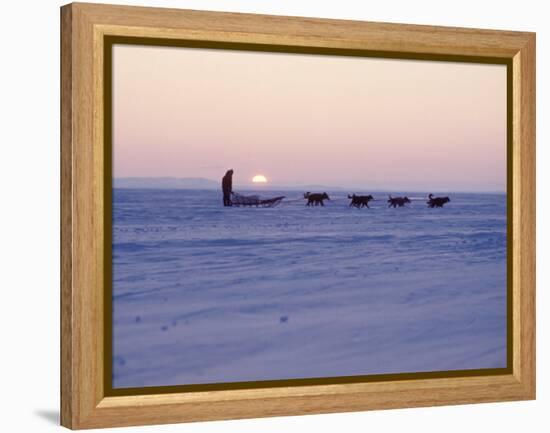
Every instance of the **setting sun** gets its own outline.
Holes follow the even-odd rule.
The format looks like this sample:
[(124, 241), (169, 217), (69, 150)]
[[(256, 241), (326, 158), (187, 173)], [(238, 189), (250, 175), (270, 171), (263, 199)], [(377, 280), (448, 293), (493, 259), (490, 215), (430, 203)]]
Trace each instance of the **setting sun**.
[(265, 176), (261, 175), (257, 175), (253, 177), (252, 182), (255, 183), (265, 183), (267, 182), (267, 178)]

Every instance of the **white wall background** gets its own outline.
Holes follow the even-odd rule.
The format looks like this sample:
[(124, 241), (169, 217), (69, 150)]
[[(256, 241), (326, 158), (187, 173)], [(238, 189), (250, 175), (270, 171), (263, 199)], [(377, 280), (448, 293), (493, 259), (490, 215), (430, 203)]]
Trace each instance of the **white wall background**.
[[(57, 419), (59, 407), (59, 66), (59, 6), (63, 3), (57, 0), (8, 1), (2, 4), (0, 87), (0, 105), (2, 112), (0, 124), (1, 170), (0, 250), (3, 254), (0, 270), (2, 344), (0, 392), (3, 408), (0, 423), (2, 431), (46, 432), (59, 430)], [(482, 431), (509, 432), (523, 430), (532, 432), (547, 431), (550, 420), (550, 352), (549, 348), (550, 298), (547, 289), (550, 278), (548, 270), (549, 248), (544, 245), (549, 239), (549, 203), (544, 201), (550, 178), (549, 134), (550, 28), (546, 2), (533, 0), (497, 1), (464, 0), (451, 2), (416, 0), (359, 1), (355, 0), (282, 1), (270, 0), (207, 0), (139, 1), (119, 0), (125, 4), (332, 18), (536, 31), (538, 60), (537, 70), (538, 208), (538, 401), (294, 417), (147, 427), (128, 429), (133, 432), (279, 432), (324, 431), (447, 432)]]

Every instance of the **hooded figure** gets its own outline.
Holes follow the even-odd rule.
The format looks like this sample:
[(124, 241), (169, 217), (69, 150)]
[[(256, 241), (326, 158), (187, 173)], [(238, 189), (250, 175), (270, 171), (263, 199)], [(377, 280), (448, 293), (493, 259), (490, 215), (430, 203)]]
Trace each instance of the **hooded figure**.
[(231, 198), (232, 190), (232, 181), (233, 169), (229, 169), (226, 173), (222, 180), (223, 201), (223, 205), (226, 206), (232, 206)]

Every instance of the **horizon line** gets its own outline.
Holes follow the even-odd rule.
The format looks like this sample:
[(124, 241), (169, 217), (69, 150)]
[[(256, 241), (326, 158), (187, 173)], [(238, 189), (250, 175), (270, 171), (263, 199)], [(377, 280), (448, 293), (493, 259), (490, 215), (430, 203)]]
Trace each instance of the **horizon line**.
[[(428, 190), (428, 189), (413, 187), (414, 188), (398, 186), (394, 187), (382, 186), (373, 187), (369, 188), (364, 186), (354, 185), (332, 185), (316, 183), (304, 184), (277, 184), (271, 183), (261, 184), (251, 183), (235, 183), (235, 188), (248, 189), (268, 190), (270, 189), (279, 190), (287, 188), (291, 189), (310, 188), (324, 188), (329, 191), (333, 188), (340, 190), (348, 189), (358, 191), (389, 192), (399, 191), (412, 192), (430, 192), (434, 191), (439, 192), (468, 193), (482, 193), (503, 194), (507, 193), (506, 189), (463, 189), (445, 188)], [(197, 180), (201, 180), (216, 183), (220, 182), (209, 178), (197, 176), (184, 177), (170, 176), (129, 176), (113, 177), (113, 182), (118, 180), (137, 179), (150, 179)], [(218, 188), (182, 187), (176, 187), (172, 188), (168, 187), (160, 188), (156, 185), (151, 187), (141, 186), (142, 189), (180, 189), (213, 190)], [(127, 188), (119, 187), (116, 189), (137, 189), (141, 187)]]

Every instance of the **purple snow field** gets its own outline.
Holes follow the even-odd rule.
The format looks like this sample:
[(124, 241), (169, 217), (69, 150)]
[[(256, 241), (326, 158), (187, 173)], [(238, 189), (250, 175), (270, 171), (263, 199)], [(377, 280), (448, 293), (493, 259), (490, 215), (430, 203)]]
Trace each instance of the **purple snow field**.
[(223, 208), (221, 193), (213, 190), (115, 189), (113, 193), (113, 388), (195, 384), (506, 367), (506, 196), (502, 194), (450, 194), (451, 202), (439, 209), (426, 208), (424, 193), (409, 193), (413, 203), (403, 208), (387, 208), (387, 193), (376, 193), (370, 209), (348, 208), (347, 192), (332, 192), (324, 207), (308, 207), (297, 191), (264, 191), (262, 196), (288, 196), (277, 208)]

